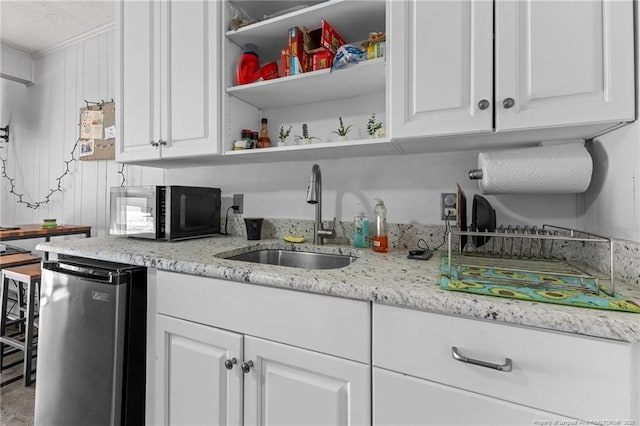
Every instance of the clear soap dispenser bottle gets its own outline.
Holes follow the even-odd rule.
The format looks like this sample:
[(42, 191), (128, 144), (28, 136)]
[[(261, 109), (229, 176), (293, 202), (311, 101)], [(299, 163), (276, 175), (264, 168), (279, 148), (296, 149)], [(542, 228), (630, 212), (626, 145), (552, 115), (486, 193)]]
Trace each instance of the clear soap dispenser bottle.
[(375, 221), (376, 221), (374, 234), (373, 239), (373, 251), (384, 253), (388, 253), (388, 247), (387, 224), (386, 217), (387, 211), (382, 200), (377, 198), (378, 203), (376, 205), (374, 209)]
[(354, 247), (361, 248), (369, 248), (369, 223), (368, 218), (365, 214), (364, 209), (360, 204), (360, 209), (357, 216), (354, 219), (354, 238), (353, 243)]

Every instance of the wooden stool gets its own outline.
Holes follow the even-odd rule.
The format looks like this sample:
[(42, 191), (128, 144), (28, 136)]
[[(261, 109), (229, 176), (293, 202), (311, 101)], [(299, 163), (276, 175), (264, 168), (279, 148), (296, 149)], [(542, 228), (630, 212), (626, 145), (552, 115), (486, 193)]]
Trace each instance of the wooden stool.
[[(36, 289), (36, 285), (38, 288), (38, 295), (41, 276), (41, 265), (37, 263), (2, 269), (2, 282), (0, 288), (1, 311), (0, 326), (0, 369), (2, 366), (4, 351), (4, 346), (8, 345), (24, 351), (23, 365), (23, 371), (24, 385), (29, 386), (32, 382), (32, 365), (33, 357), (37, 345), (34, 341), (34, 321), (38, 316), (35, 305)], [(25, 309), (26, 317), (21, 317), (16, 320), (10, 322), (24, 323), (24, 342), (18, 339), (7, 335), (7, 298), (9, 283), (11, 279), (18, 284), (18, 292), (20, 295), (22, 283), (26, 286), (26, 296), (25, 307), (19, 306), (19, 309)], [(8, 380), (3, 385), (19, 379), (20, 377)]]

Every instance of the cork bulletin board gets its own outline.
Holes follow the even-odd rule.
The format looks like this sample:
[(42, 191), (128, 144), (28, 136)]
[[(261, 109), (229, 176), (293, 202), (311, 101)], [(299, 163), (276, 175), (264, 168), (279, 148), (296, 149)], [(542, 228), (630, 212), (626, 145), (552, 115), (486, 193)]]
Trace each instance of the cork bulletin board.
[(110, 160), (115, 159), (115, 104), (112, 100), (111, 102), (104, 102), (94, 105), (89, 105), (80, 109), (79, 159), (84, 161), (91, 160)]

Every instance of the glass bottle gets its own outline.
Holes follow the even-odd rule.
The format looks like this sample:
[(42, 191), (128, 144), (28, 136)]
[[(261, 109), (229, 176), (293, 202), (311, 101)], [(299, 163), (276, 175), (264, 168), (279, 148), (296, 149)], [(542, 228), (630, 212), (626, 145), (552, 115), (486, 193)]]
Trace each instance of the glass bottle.
[(243, 129), (241, 133), (242, 135), (242, 139), (245, 143), (245, 149), (249, 149), (252, 148), (251, 143), (251, 130), (247, 129)]
[(257, 148), (266, 148), (271, 147), (271, 142), (270, 138), (268, 134), (267, 120), (266, 118), (262, 118), (261, 123), (261, 128), (259, 134)]
[(388, 253), (388, 244), (387, 227), (386, 216), (387, 212), (383, 202), (380, 198), (378, 202), (374, 209), (374, 213), (376, 221), (375, 233), (373, 237), (373, 251), (384, 253)]

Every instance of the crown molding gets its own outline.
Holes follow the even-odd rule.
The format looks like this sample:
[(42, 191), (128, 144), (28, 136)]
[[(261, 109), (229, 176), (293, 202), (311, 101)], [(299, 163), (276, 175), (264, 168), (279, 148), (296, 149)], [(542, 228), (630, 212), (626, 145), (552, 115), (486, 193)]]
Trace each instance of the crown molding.
[(88, 31), (70, 39), (58, 44), (48, 48), (39, 51), (32, 54), (33, 59), (37, 60), (49, 55), (57, 51), (61, 50), (78, 43), (114, 29), (115, 29), (116, 24), (113, 22)]

